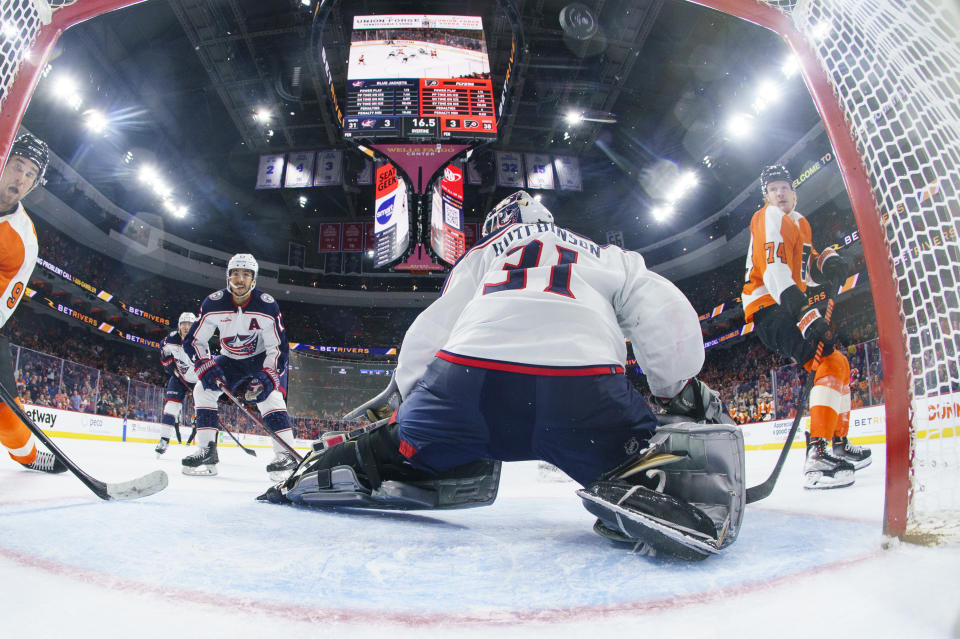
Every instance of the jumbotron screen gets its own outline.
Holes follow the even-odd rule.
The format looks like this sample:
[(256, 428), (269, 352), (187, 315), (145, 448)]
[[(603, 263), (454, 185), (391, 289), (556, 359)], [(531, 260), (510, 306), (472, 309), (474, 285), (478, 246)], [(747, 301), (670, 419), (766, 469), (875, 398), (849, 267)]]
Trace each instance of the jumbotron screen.
[(489, 61), (481, 18), (477, 16), (443, 15), (367, 15), (354, 17), (348, 65), (344, 137), (376, 139), (393, 137), (434, 140), (495, 138), (497, 131)]

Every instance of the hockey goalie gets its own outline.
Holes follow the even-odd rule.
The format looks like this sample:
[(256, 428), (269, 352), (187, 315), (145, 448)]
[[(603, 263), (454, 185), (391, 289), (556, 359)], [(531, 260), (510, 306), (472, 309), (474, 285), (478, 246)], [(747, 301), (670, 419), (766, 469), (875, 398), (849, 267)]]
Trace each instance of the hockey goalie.
[[(599, 518), (593, 528), (604, 537), (654, 552), (701, 560), (735, 541), (744, 509), (744, 459), (742, 434), (729, 420), (717, 394), (696, 378), (705, 357), (697, 314), (683, 294), (667, 280), (647, 270), (641, 255), (615, 246), (602, 246), (555, 224), (552, 213), (522, 190), (500, 202), (485, 218), (482, 238), (452, 269), (440, 297), (419, 315), (405, 335), (394, 377), (386, 390), (344, 417), (365, 416), (376, 424), (345, 442), (307, 456), (287, 480), (269, 489), (259, 499), (276, 503), (404, 509), (458, 508), (488, 505), (496, 499), (502, 461), (540, 460), (552, 463), (585, 488), (577, 492), (587, 509)], [(655, 397), (669, 417), (658, 421), (646, 401), (624, 375), (625, 337), (629, 340)]]

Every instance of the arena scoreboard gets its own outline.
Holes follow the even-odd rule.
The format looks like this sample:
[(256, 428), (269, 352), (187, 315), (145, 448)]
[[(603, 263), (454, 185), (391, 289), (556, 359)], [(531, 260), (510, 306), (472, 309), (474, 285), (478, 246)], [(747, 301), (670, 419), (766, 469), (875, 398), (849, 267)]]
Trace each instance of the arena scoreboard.
[(355, 16), (350, 49), (343, 134), (347, 137), (372, 139), (395, 138), (437, 141), (456, 139), (496, 138), (496, 115), (489, 64), (481, 17), (472, 16), (432, 15), (381, 15), (377, 16)]

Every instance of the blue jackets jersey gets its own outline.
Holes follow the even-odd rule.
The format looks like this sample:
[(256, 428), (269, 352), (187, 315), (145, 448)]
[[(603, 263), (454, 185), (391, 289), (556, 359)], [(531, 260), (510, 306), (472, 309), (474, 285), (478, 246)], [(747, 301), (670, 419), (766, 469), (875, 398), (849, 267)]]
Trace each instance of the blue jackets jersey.
[(246, 302), (240, 306), (236, 305), (229, 291), (225, 288), (214, 292), (205, 298), (201, 305), (201, 314), (184, 340), (183, 349), (192, 361), (210, 356), (208, 342), (215, 332), (219, 334), (221, 356), (235, 360), (244, 360), (263, 355), (263, 368), (275, 370), (280, 375), (285, 371), (288, 359), (289, 347), (281, 314), (276, 299), (255, 287)]
[(198, 380), (191, 361), (184, 351), (181, 337), (178, 331), (172, 331), (161, 343), (160, 356), (162, 365), (167, 373), (175, 376), (189, 384), (195, 384)]

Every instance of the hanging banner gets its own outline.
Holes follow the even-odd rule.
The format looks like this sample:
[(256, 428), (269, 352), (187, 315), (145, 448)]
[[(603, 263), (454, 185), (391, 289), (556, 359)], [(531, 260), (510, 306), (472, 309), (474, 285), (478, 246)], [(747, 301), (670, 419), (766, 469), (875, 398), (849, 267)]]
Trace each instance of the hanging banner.
[(368, 158), (363, 158), (363, 165), (361, 170), (357, 173), (356, 180), (356, 184), (359, 186), (368, 186), (373, 184), (373, 161)]
[(470, 185), (482, 185), (482, 176), (475, 161), (469, 161), (466, 165), (466, 183)]
[(554, 180), (551, 156), (542, 154), (535, 154), (529, 153), (525, 155), (527, 187), (533, 189), (554, 189)]
[(524, 188), (525, 185), (523, 170), (523, 160), (521, 154), (508, 152), (496, 152), (497, 166), (497, 186)]
[(434, 184), (431, 211), (431, 247), (440, 259), (452, 265), (465, 253), (463, 225), (463, 170), (453, 162), (445, 167), (442, 178)]
[(607, 231), (606, 236), (607, 244), (614, 245), (624, 249), (624, 241), (622, 231), (617, 230), (615, 231)]
[(312, 186), (313, 180), (313, 172), (316, 153), (312, 151), (308, 152), (301, 152), (289, 153), (287, 156), (287, 165), (284, 184), (285, 188), (302, 188)]
[(281, 187), (281, 180), (284, 164), (284, 154), (277, 154), (275, 155), (261, 155), (260, 158), (256, 185), (255, 189), (276, 189)]
[(375, 248), (375, 222), (366, 222), (364, 225), (364, 230), (363, 251), (373, 251)]
[(363, 231), (364, 224), (361, 222), (345, 222), (343, 225), (342, 250), (345, 252), (358, 252), (363, 250)]
[(313, 183), (314, 186), (333, 186), (342, 184), (342, 163), (343, 165), (342, 151), (338, 150), (326, 150), (317, 152), (316, 173)]
[(409, 244), (409, 218), (406, 183), (397, 177), (396, 167), (388, 163), (376, 169), (375, 229), (374, 268), (381, 267), (402, 257)]
[(571, 191), (582, 191), (582, 177), (578, 158), (569, 156), (558, 156), (554, 158), (554, 167), (556, 171), (558, 186), (560, 190)]
[(319, 228), (318, 253), (332, 252), (339, 252), (341, 249), (341, 223), (320, 223)]
[(465, 251), (470, 249), (476, 244), (478, 237), (479, 224), (475, 223), (464, 223), (464, 237)]

